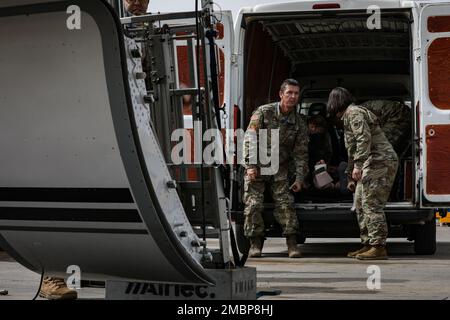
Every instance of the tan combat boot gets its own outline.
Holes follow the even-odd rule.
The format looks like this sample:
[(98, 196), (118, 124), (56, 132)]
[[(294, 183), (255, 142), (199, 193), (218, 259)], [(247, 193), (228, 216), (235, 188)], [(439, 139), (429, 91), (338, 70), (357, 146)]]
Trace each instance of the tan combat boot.
[(251, 258), (256, 258), (261, 257), (262, 248), (263, 246), (263, 242), (261, 237), (253, 237), (251, 238), (250, 239), (250, 247), (248, 255)]
[(350, 251), (347, 255), (347, 257), (354, 258), (359, 254), (369, 251), (371, 248), (371, 246), (369, 245), (365, 245), (365, 246), (358, 250), (351, 252)]
[(42, 284), (39, 294), (39, 296), (50, 300), (72, 300), (77, 299), (77, 291), (68, 288), (63, 279), (57, 278), (45, 277)]
[(297, 246), (297, 239), (295, 235), (294, 235), (287, 236), (286, 241), (286, 243), (288, 248), (288, 252), (289, 258), (299, 258), (302, 256), (300, 251)]
[(363, 253), (357, 254), (356, 258), (360, 260), (384, 260), (388, 259), (386, 248), (383, 246), (372, 246), (369, 250)]

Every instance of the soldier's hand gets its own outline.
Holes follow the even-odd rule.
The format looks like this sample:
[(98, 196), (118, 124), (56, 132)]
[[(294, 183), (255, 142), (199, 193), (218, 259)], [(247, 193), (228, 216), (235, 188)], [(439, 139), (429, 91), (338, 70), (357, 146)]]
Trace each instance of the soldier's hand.
[(293, 192), (297, 192), (296, 193), (301, 191), (302, 189), (302, 182), (297, 181), (293, 183), (290, 187), (290, 188)]
[(353, 193), (355, 192), (356, 188), (356, 183), (353, 181), (349, 181), (347, 187), (348, 191), (349, 191)]
[(256, 179), (258, 175), (258, 170), (254, 168), (249, 168), (251, 169), (247, 169), (246, 173), (250, 181), (252, 181)]
[(362, 177), (362, 170), (360, 169), (354, 168), (352, 174), (352, 179), (356, 182), (360, 181)]

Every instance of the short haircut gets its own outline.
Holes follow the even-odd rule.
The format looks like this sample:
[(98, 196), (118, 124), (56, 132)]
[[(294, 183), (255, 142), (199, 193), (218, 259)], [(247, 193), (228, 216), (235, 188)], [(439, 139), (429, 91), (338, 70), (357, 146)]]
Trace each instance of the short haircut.
[(310, 117), (307, 122), (309, 124), (313, 124), (318, 127), (325, 128), (327, 128), (327, 122), (325, 118), (320, 115), (316, 115), (311, 117)]
[(298, 81), (294, 79), (287, 79), (283, 81), (280, 87), (280, 91), (283, 93), (288, 85), (295, 86), (296, 86), (300, 88), (300, 85)]
[(327, 111), (331, 118), (335, 117), (337, 113), (341, 112), (346, 110), (348, 106), (354, 103), (354, 99), (351, 93), (347, 89), (340, 87), (336, 87), (331, 91), (327, 105)]

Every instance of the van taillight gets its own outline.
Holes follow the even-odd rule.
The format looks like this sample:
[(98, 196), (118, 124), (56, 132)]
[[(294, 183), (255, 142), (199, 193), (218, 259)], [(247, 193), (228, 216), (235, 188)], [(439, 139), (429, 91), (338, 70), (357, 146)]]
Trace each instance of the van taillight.
[(326, 3), (322, 4), (315, 4), (313, 5), (313, 9), (338, 9), (340, 8), (340, 4), (336, 3)]

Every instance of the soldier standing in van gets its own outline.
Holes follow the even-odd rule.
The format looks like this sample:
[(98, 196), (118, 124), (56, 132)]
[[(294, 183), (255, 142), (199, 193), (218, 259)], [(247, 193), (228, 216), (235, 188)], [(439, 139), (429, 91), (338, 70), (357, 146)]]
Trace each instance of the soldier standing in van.
[(411, 111), (409, 107), (402, 102), (391, 100), (368, 100), (360, 105), (375, 114), (378, 118), (380, 122), (380, 126), (389, 142), (391, 143), (400, 160), (410, 145), (411, 141)]
[[(409, 107), (399, 100), (370, 100), (360, 104), (365, 108), (375, 114), (378, 118), (380, 122), (380, 126), (389, 142), (390, 142), (397, 154), (399, 161), (399, 169), (402, 173), (402, 160), (412, 143), (411, 134), (411, 110)], [(393, 191), (391, 194), (392, 199), (398, 200), (402, 198), (401, 191), (401, 187), (403, 180), (400, 174), (395, 177)]]
[(349, 160), (347, 171), (357, 183), (355, 197), (355, 201), (361, 239), (363, 247), (356, 251), (348, 253), (348, 257), (355, 257), (361, 260), (387, 259), (386, 242), (388, 230), (385, 214), (383, 210), (387, 201), (397, 172), (398, 160), (396, 153), (380, 127), (379, 121), (375, 114), (363, 107), (354, 104), (354, 99), (348, 90), (339, 87), (332, 90), (329, 97), (327, 108), (329, 114), (343, 121), (346, 148), (348, 152)]
[[(265, 186), (269, 186), (275, 205), (274, 216), (283, 229), (283, 236), (285, 236), (288, 249), (289, 258), (298, 258), (302, 256), (297, 246), (298, 222), (294, 205), (294, 198), (290, 191), (299, 192), (302, 188), (303, 180), (308, 170), (308, 132), (305, 117), (299, 113), (298, 106), (300, 87), (298, 81), (291, 79), (287, 79), (282, 83), (279, 94), (280, 102), (260, 106), (253, 114), (245, 135), (244, 152), (244, 166), (246, 170), (244, 185), (245, 218), (244, 227), (245, 234), (250, 240), (249, 257), (260, 257), (263, 245), (264, 231), (264, 224), (262, 216)], [(262, 176), (260, 170), (262, 165), (250, 163), (251, 153), (256, 152), (249, 144), (250, 134), (255, 132), (257, 136), (260, 129), (279, 129), (279, 170), (273, 176)], [(288, 181), (288, 170), (289, 164), (293, 160), (295, 164), (296, 180), (290, 187)], [(270, 134), (268, 134), (267, 150), (271, 150), (270, 139)]]

